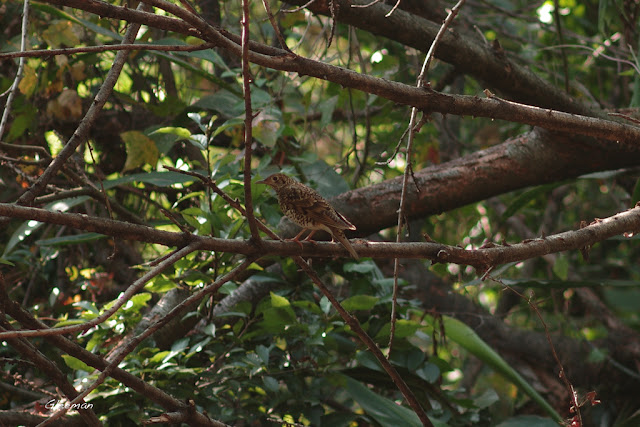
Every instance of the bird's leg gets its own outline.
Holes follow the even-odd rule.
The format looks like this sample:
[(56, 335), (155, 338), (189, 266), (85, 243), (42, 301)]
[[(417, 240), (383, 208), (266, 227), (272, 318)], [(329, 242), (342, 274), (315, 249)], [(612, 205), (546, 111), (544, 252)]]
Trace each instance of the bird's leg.
[(311, 238), (313, 235), (317, 230), (312, 230), (310, 234), (303, 240), (308, 241), (311, 243), (315, 245), (316, 243), (317, 242), (311, 239)]
[[(292, 239), (289, 239), (294, 242), (295, 242), (299, 245), (301, 249), (303, 248), (302, 241), (301, 243), (299, 239), (307, 230), (308, 229), (304, 228)], [(309, 236), (310, 236), (314, 233), (312, 231)], [(308, 237), (307, 238), (308, 240)]]

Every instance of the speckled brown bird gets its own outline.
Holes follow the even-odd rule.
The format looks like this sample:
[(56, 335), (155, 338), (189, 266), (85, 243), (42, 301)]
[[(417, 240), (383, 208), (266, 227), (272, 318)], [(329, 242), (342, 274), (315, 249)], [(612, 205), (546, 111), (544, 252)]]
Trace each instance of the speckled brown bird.
[(316, 231), (323, 230), (329, 233), (342, 244), (355, 259), (359, 259), (358, 255), (344, 234), (344, 230), (353, 230), (357, 228), (337, 211), (319, 194), (311, 188), (281, 173), (276, 173), (257, 183), (268, 185), (275, 190), (280, 207), (284, 214), (296, 224), (300, 226), (303, 230), (292, 240), (300, 244), (299, 239), (306, 230), (312, 230), (305, 240), (309, 241)]

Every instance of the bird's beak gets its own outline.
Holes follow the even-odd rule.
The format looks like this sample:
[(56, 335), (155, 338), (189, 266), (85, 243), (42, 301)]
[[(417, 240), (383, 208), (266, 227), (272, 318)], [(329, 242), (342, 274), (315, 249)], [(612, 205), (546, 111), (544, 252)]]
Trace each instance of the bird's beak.
[(263, 184), (267, 185), (266, 184), (265, 180), (263, 180), (255, 182), (255, 184)]

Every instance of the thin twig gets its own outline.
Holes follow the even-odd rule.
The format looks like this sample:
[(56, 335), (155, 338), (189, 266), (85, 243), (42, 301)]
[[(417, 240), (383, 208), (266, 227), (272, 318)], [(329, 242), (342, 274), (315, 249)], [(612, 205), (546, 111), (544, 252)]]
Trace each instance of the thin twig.
[[(76, 129), (74, 133), (55, 158), (29, 190), (22, 195), (16, 202), (16, 204), (23, 205), (28, 205), (45, 189), (48, 182), (55, 177), (65, 163), (75, 152), (78, 146), (87, 139), (89, 132), (97, 118), (99, 112), (102, 108), (111, 94), (121, 72), (128, 54), (128, 50), (117, 52), (112, 66), (109, 71), (100, 89), (96, 95), (93, 102), (79, 125)], [(122, 41), (122, 44), (131, 44), (135, 39), (141, 24), (130, 24), (127, 31)], [(146, 6), (143, 4), (139, 4), (138, 9), (142, 10)]]
[(0, 60), (28, 57), (39, 57), (46, 58), (51, 56), (64, 55), (70, 55), (80, 53), (91, 53), (111, 51), (131, 50), (146, 51), (164, 51), (189, 52), (210, 49), (216, 46), (212, 43), (203, 43), (195, 46), (187, 45), (159, 45), (134, 43), (136, 44), (125, 44), (111, 45), (91, 46), (75, 48), (46, 49), (5, 53), (0, 53)]
[(18, 336), (25, 337), (41, 336), (60, 335), (84, 331), (104, 322), (112, 316), (125, 304), (147, 284), (149, 280), (163, 272), (168, 267), (193, 251), (200, 249), (202, 243), (199, 239), (190, 244), (174, 252), (131, 284), (123, 294), (118, 298), (116, 302), (97, 317), (87, 322), (80, 324), (56, 328), (25, 330), (19, 330), (0, 333), (0, 339), (11, 338)]
[(262, 0), (262, 2), (268, 17), (281, 46), (281, 48), (289, 52), (292, 52), (288, 47), (272, 12), (269, 5), (268, 0)]
[(392, 9), (384, 16), (387, 17), (387, 18), (391, 16), (396, 9), (400, 6), (401, 0), (397, 0), (396, 4), (392, 7)]
[(352, 4), (351, 7), (354, 8), (367, 8), (372, 6), (382, 1), (383, 0), (373, 0), (372, 2), (365, 4)]
[(50, 160), (51, 157), (47, 150), (43, 146), (29, 145), (11, 144), (4, 142), (0, 141), (0, 148), (4, 148), (8, 150), (29, 151), (35, 151), (44, 158)]
[[(401, 243), (403, 239), (403, 233), (405, 214), (406, 198), (407, 200), (409, 178), (412, 174), (412, 170), (411, 161), (414, 136), (416, 131), (415, 127), (418, 112), (417, 108), (413, 107), (411, 113), (408, 129), (408, 137), (406, 155), (406, 165), (403, 176), (400, 204), (398, 211), (397, 231), (396, 242)], [(417, 80), (417, 88), (421, 88), (425, 86), (426, 75), (437, 46), (444, 35), (446, 30), (449, 26), (466, 0), (460, 0), (450, 11), (439, 30), (430, 47)], [(388, 356), (390, 357), (395, 334), (397, 311), (397, 298), (399, 290), (399, 281), (400, 259), (396, 257), (394, 260), (394, 286), (392, 300), (392, 309), (390, 323), (389, 349)]]
[(317, 0), (310, 0), (310, 1), (303, 5), (293, 9), (284, 9), (280, 11), (283, 13), (295, 13), (300, 11), (308, 7), (316, 1)]
[(254, 214), (253, 203), (251, 191), (251, 164), (253, 137), (252, 134), (253, 122), (253, 118), (251, 99), (251, 87), (252, 79), (249, 66), (250, 62), (249, 55), (250, 21), (249, 0), (243, 0), (243, 17), (241, 22), (242, 28), (242, 68), (245, 110), (244, 131), (244, 142), (245, 146), (244, 159), (244, 181), (245, 215), (249, 224), (252, 239), (256, 242), (260, 242), (260, 236), (258, 230), (257, 221)]
[(636, 124), (640, 124), (640, 119), (635, 118), (625, 114), (619, 113), (608, 113), (609, 116), (619, 117)]
[[(564, 40), (561, 22), (560, 9), (559, 0), (554, 0), (554, 4), (553, 11), (555, 24), (557, 29), (557, 33), (561, 44), (564, 44)], [(568, 62), (565, 50), (561, 48), (561, 56), (563, 65), (565, 85), (565, 91), (569, 94), (569, 77)]]
[[(0, 140), (1, 140), (8, 122), (13, 100), (18, 90), (18, 86), (22, 77), (23, 72), (26, 60), (24, 58), (20, 58), (19, 65), (14, 80), (9, 90), (7, 99), (0, 123)], [(27, 32), (28, 22), (29, 0), (24, 0), (23, 9), (23, 14), (21, 34), (21, 44), (20, 51), (23, 52), (27, 50)]]
[(568, 379), (562, 363), (555, 349), (548, 326), (544, 320), (536, 304), (532, 302), (532, 300), (516, 290), (516, 289), (504, 283), (500, 280), (491, 276), (488, 277), (492, 280), (505, 287), (527, 302), (527, 303), (536, 314), (539, 319), (540, 320), (545, 331), (545, 335), (549, 344), (553, 356), (559, 368), (559, 376), (567, 389), (571, 399), (572, 403), (571, 411), (576, 414), (577, 422), (575, 425), (579, 426), (583, 426), (581, 413), (577, 395), (572, 383)]
[[(366, 169), (366, 165), (369, 153), (371, 142), (371, 118), (369, 102), (370, 94), (364, 93), (364, 103), (363, 111), (365, 123), (365, 134), (362, 152), (362, 158), (358, 158), (357, 141), (356, 113), (353, 104), (353, 98), (351, 94), (351, 90), (349, 90), (349, 100), (351, 112), (351, 116), (353, 131), (353, 148), (354, 154), (357, 164), (352, 180), (354, 187)], [(354, 43), (355, 50), (362, 73), (367, 73), (367, 64), (363, 57), (358, 38), (355, 29), (351, 28), (350, 33)]]
[(640, 74), (640, 69), (637, 64), (632, 61), (627, 60), (614, 57), (603, 53), (607, 45), (601, 45), (595, 48), (589, 46), (572, 44), (558, 44), (560, 45), (549, 46), (538, 49), (542, 51), (546, 50), (563, 49), (568, 48), (581, 49), (590, 51), (593, 54), (586, 60), (588, 61), (592, 58), (596, 58), (601, 57), (616, 63), (621, 64), (625, 64), (631, 66), (637, 74)]

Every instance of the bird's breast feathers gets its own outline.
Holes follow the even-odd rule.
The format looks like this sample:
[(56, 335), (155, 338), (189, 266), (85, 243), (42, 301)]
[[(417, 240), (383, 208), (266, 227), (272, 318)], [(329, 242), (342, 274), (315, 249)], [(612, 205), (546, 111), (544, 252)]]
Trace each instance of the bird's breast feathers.
[(293, 221), (302, 227), (329, 231), (328, 228), (355, 230), (355, 226), (348, 221), (344, 216), (339, 213), (324, 199), (316, 192), (308, 188), (291, 188), (289, 193), (278, 198), (282, 209)]

